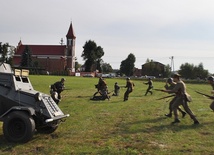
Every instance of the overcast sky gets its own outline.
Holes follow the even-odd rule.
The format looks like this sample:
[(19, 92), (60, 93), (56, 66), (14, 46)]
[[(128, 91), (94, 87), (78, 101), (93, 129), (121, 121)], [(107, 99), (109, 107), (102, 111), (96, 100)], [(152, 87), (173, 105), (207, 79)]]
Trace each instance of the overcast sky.
[(214, 73), (214, 69), (212, 61), (214, 57), (214, 0), (0, 0), (0, 8), (0, 42), (6, 43), (7, 42), (11, 45), (16, 46), (21, 38), (22, 44), (39, 44), (54, 45), (59, 44), (62, 37), (66, 42), (66, 36), (71, 20), (76, 36), (76, 55), (79, 63), (84, 63), (81, 56), (85, 42), (89, 40), (93, 40), (104, 49), (105, 55), (102, 57), (105, 63), (110, 63), (114, 69), (119, 69), (122, 60), (125, 60), (130, 53), (134, 54), (136, 58), (135, 67), (139, 68), (146, 62), (147, 58), (152, 60), (171, 65), (171, 61), (170, 57), (174, 56), (174, 70), (179, 69), (180, 65), (187, 62), (196, 65), (203, 63), (205, 69), (209, 70), (209, 72)]

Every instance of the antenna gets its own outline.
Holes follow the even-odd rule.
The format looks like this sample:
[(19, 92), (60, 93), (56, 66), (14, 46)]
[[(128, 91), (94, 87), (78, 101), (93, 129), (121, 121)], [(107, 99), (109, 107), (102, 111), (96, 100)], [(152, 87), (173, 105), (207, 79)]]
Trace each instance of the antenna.
[(172, 56), (168, 59), (171, 59), (171, 72), (174, 72), (174, 56)]

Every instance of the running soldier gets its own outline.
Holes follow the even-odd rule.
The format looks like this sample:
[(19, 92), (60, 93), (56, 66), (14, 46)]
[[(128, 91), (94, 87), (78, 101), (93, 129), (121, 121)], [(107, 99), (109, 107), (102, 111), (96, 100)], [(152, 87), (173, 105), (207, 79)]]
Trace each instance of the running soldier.
[(153, 94), (152, 90), (153, 86), (153, 83), (151, 79), (152, 78), (148, 78), (148, 82), (144, 83), (144, 84), (148, 85), (148, 87), (146, 91), (145, 96), (146, 96), (148, 92), (152, 95)]
[[(168, 78), (164, 87), (165, 87), (166, 90), (172, 90), (176, 85), (176, 84), (173, 80), (172, 78)], [(165, 116), (170, 117), (172, 117), (172, 105), (174, 101), (176, 98), (175, 96), (170, 102), (169, 105), (169, 113), (167, 114), (165, 114)], [(183, 119), (184, 118), (186, 114), (186, 112), (184, 112), (179, 106), (178, 109), (182, 114)]]
[(127, 88), (126, 92), (124, 94), (124, 101), (127, 101), (130, 93), (133, 91), (135, 85), (134, 84), (130, 79), (131, 78), (127, 78), (126, 81), (127, 81), (126, 84), (125, 88)]
[(174, 113), (174, 122), (173, 120), (172, 124), (178, 123), (181, 121), (178, 118), (178, 113), (177, 111), (179, 106), (182, 105), (186, 112), (190, 115), (191, 119), (193, 119), (194, 123), (195, 124), (199, 124), (199, 122), (196, 118), (192, 111), (190, 109), (187, 102), (189, 102), (191, 101), (191, 97), (190, 96), (186, 91), (186, 86), (184, 82), (180, 79), (180, 75), (178, 74), (174, 74), (173, 79), (174, 82), (176, 82), (176, 86), (171, 90), (163, 90), (163, 92), (172, 93), (176, 93), (176, 95), (175, 99), (172, 104), (172, 109)]

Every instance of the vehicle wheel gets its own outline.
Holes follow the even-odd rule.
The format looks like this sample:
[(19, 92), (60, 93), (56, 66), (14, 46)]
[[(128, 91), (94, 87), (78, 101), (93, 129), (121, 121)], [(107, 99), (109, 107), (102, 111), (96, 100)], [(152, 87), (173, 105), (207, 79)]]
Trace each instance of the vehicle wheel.
[(35, 123), (33, 119), (30, 116), (23, 112), (17, 111), (15, 111), (6, 116), (5, 120), (4, 118), (3, 127), (3, 132), (6, 139), (11, 142), (28, 142), (31, 138), (32, 140), (33, 135), (35, 131)]
[(38, 132), (41, 133), (46, 134), (50, 134), (54, 132), (58, 127), (59, 123), (59, 121), (57, 121), (53, 123), (43, 127), (37, 129)]

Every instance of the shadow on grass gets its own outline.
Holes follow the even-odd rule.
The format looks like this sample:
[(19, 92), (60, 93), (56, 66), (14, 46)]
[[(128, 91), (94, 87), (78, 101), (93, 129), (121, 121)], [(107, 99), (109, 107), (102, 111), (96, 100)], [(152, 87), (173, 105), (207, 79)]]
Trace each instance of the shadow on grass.
[(78, 95), (80, 96), (76, 96), (76, 98), (85, 98), (89, 99), (93, 96), (84, 96)]
[[(196, 124), (185, 124), (181, 121), (180, 123), (176, 124), (171, 124), (171, 122), (170, 121), (167, 125), (164, 120), (168, 119), (164, 117), (158, 117), (160, 118), (141, 120), (143, 121), (138, 121), (130, 123), (123, 124), (119, 125), (120, 131), (118, 131), (124, 134), (128, 134), (145, 133), (150, 133), (165, 132), (171, 130), (169, 131), (176, 132), (181, 132), (184, 130), (190, 130), (194, 129), (203, 128), (203, 126), (206, 126), (210, 124), (213, 124), (213, 122), (209, 122), (195, 125)], [(136, 128), (133, 127), (136, 126)]]

